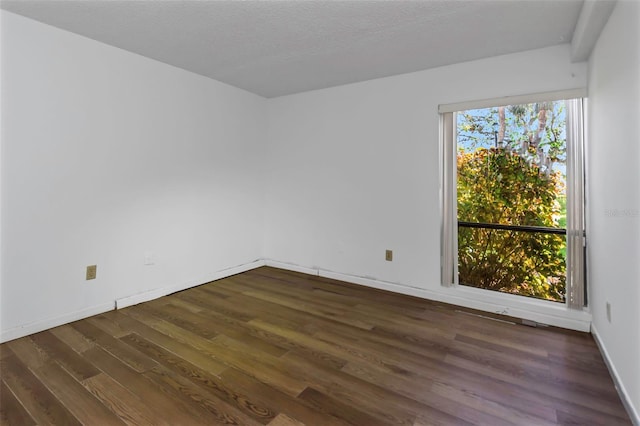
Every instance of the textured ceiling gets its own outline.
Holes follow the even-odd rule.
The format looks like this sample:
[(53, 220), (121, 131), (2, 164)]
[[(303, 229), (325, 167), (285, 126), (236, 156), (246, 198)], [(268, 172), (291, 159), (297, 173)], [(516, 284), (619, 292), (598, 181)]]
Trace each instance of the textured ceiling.
[(272, 97), (414, 71), (476, 59), (570, 42), (583, 0), (487, 0), (369, 1), (365, 0), (229, 1), (107, 1), (3, 0), (3, 9), (242, 88), (266, 97)]

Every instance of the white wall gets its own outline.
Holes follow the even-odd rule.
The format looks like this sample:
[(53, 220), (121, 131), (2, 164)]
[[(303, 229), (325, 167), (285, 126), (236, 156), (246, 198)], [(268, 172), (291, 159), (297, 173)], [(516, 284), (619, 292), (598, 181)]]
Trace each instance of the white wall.
[[(640, 71), (640, 2), (619, 1), (596, 45), (589, 62), (589, 142), (588, 146), (589, 170), (588, 215), (590, 304), (593, 314), (593, 327), (620, 382), (634, 407), (636, 422), (640, 423), (640, 314)], [(607, 320), (606, 302), (611, 303), (611, 322)]]
[[(490, 310), (505, 309), (497, 306), (507, 299), (511, 305), (556, 316), (566, 315), (565, 307), (539, 308), (540, 302), (504, 294), (483, 294), (472, 289), (445, 289), (440, 286), (439, 139), (438, 105), (457, 102), (586, 87), (586, 63), (570, 64), (568, 44), (555, 47), (492, 58), (273, 99), (268, 102), (269, 150), (265, 245), (265, 258), (306, 268), (337, 272), (350, 277), (367, 277), (362, 283), (388, 282), (390, 289)], [(588, 330), (588, 317), (578, 313), (579, 325), (563, 322), (556, 324)], [(508, 312), (544, 322), (554, 321), (531, 312), (508, 310)], [(384, 249), (394, 250), (394, 262), (385, 262)]]
[[(264, 151), (265, 99), (230, 86), (15, 15), (2, 10), (2, 121), (1, 196), (2, 263), (1, 282), (1, 339), (5, 340), (114, 307), (114, 300), (141, 293), (202, 283), (223, 269), (251, 262), (261, 257), (263, 218), (262, 159)], [(84, 281), (85, 266), (98, 264), (97, 280)], [(142, 265), (145, 251), (155, 254), (155, 266)]]

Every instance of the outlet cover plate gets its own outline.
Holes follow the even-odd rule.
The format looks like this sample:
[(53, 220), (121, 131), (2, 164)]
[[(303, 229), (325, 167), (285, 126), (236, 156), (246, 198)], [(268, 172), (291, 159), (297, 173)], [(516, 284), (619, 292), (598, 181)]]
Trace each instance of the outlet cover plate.
[(91, 280), (96, 279), (97, 273), (97, 265), (88, 265), (86, 269), (86, 280)]

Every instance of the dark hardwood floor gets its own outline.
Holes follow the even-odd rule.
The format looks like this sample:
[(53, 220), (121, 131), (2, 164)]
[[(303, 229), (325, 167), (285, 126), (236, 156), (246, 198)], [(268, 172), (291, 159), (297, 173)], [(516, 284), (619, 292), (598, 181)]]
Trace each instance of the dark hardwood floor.
[(466, 425), (631, 424), (591, 335), (548, 328), (533, 328), (479, 317), (452, 306), (310, 276), (264, 267), (136, 306), (99, 315), (0, 345), (1, 377), (0, 424), (105, 425), (109, 424), (154, 425), (236, 424), (302, 425)]

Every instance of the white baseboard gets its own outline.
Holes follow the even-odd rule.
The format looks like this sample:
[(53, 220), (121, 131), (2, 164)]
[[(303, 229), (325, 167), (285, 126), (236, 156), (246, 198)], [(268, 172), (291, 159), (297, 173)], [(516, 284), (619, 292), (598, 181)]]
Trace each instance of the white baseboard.
[(302, 266), (290, 263), (282, 262), (271, 259), (265, 259), (264, 261), (266, 266), (274, 267), (280, 269), (303, 273), (310, 275), (318, 276), (319, 270), (315, 268), (304, 267)]
[[(590, 332), (591, 316), (588, 312), (580, 311), (571, 311), (562, 306), (547, 306), (539, 301), (512, 295), (492, 292), (488, 293), (477, 289), (467, 288), (452, 289), (443, 287), (442, 291), (427, 290), (367, 277), (363, 277), (320, 269), (306, 267), (273, 260), (265, 260), (266, 265), (282, 269), (305, 273), (388, 291), (488, 312), (499, 313), (540, 323), (578, 331)], [(510, 306), (505, 308), (507, 299)]]
[[(260, 259), (253, 262), (232, 267), (212, 273), (199, 279), (157, 289), (147, 292), (126, 296), (115, 301), (88, 308), (51, 319), (47, 319), (4, 331), (0, 335), (0, 343), (21, 337), (84, 318), (114, 309), (120, 309), (140, 303), (156, 299), (182, 290), (227, 277), (266, 265), (274, 267), (343, 281), (389, 291), (489, 312), (497, 312), (545, 324), (586, 332), (590, 331), (591, 315), (581, 312), (568, 312), (562, 309), (549, 309), (547, 313), (539, 309), (511, 308), (505, 313), (505, 303), (484, 300), (471, 290), (452, 292), (450, 288), (441, 292), (417, 288), (366, 277), (362, 277), (288, 263), (270, 259)], [(506, 296), (517, 297), (509, 295), (495, 294), (495, 298), (499, 299)]]
[(256, 260), (256, 261), (221, 270), (208, 275), (196, 280), (192, 280), (187, 282), (125, 297), (118, 300), (98, 305), (63, 315), (58, 317), (41, 320), (21, 326), (15, 327), (1, 332), (0, 337), (0, 343), (2, 343), (32, 334), (65, 324), (109, 311), (114, 309), (121, 309), (125, 307), (152, 300), (173, 293), (203, 284), (208, 282), (217, 280), (266, 265), (263, 260)]
[(0, 335), (0, 343), (2, 343), (32, 334), (36, 333), (65, 324), (95, 315), (97, 315), (114, 309), (114, 302), (110, 302), (86, 308), (81, 310), (56, 317), (42, 320), (16, 327), (3, 331)]
[(591, 333), (602, 355), (606, 365), (614, 382), (616, 389), (631, 420), (634, 425), (640, 426), (640, 414), (637, 409), (633, 404), (619, 375), (599, 334), (595, 326), (592, 324), (591, 329)]
[(157, 289), (150, 291), (129, 296), (115, 300), (115, 308), (120, 309), (156, 299), (183, 290), (221, 279), (266, 265), (263, 260), (256, 260), (256, 261), (221, 270), (202, 277), (199, 279)]

